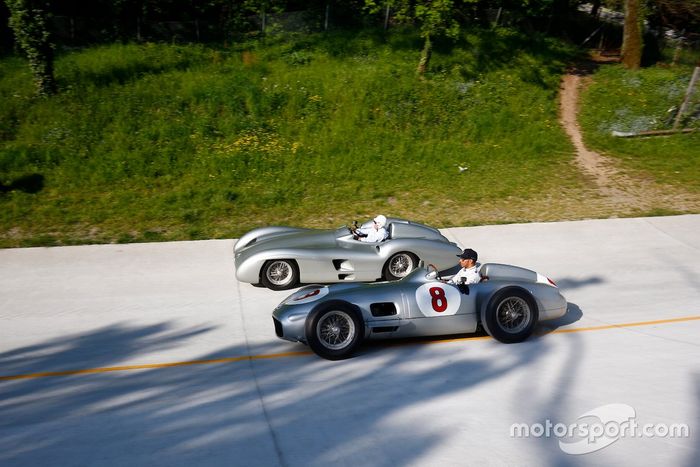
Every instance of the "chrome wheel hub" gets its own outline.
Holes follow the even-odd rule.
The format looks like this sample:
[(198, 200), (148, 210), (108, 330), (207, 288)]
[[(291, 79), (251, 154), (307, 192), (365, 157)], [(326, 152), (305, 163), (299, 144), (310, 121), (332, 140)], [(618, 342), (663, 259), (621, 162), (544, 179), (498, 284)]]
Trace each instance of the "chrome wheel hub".
[(267, 269), (266, 275), (268, 280), (273, 284), (277, 286), (283, 286), (288, 284), (292, 279), (292, 269), (290, 265), (285, 261), (274, 261)]
[(320, 319), (316, 327), (317, 336), (321, 344), (325, 347), (331, 350), (337, 350), (342, 349), (348, 345), (354, 339), (356, 331), (355, 324), (350, 315), (343, 311), (336, 310), (328, 313)]
[(389, 269), (392, 275), (396, 277), (404, 277), (410, 273), (413, 268), (413, 260), (409, 255), (405, 254), (401, 254), (394, 257), (390, 262)]
[(519, 297), (508, 297), (499, 304), (497, 311), (497, 324), (505, 331), (514, 334), (518, 333), (525, 329), (529, 324), (531, 319), (531, 312), (530, 307), (526, 301)]

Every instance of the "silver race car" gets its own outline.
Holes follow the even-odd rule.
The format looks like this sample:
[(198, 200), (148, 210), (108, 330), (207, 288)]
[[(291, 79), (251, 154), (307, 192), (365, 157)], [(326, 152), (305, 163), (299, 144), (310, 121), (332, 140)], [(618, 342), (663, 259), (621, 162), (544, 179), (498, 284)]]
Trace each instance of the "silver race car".
[(433, 265), (418, 268), (400, 281), (369, 284), (335, 284), (328, 286), (313, 285), (302, 288), (291, 295), (273, 311), (273, 318), (276, 335), (283, 339), (305, 343), (319, 356), (332, 360), (347, 358), (354, 352), (363, 339), (391, 338), (474, 333), (480, 325), (490, 336), (504, 343), (521, 342), (530, 336), (538, 321), (555, 319), (564, 315), (567, 309), (567, 302), (553, 281), (531, 270), (503, 264), (489, 263), (480, 267), (481, 282), (469, 285), (445, 283)]
[[(438, 230), (425, 225), (396, 218), (388, 218), (387, 224), (388, 239), (378, 243), (361, 242), (353, 238), (353, 228), (341, 227), (336, 230), (318, 230), (282, 227), (266, 227), (253, 230), (242, 236), (234, 246), (236, 274), (239, 281), (263, 285), (275, 291), (296, 287), (299, 283), (368, 282), (381, 279), (396, 280), (406, 276), (417, 267), (420, 261), (430, 262), (443, 269), (455, 264), (455, 256), (460, 254), (462, 250), (443, 236)], [(369, 221), (360, 227), (367, 228), (373, 224)]]

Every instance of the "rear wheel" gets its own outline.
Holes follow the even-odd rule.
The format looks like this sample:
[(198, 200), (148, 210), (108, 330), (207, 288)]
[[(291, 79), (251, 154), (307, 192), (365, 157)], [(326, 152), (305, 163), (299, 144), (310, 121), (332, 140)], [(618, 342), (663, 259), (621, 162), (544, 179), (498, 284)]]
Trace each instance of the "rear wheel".
[(384, 277), (388, 280), (397, 280), (407, 276), (408, 274), (414, 270), (418, 263), (417, 257), (411, 253), (405, 252), (400, 252), (391, 256), (385, 265), (384, 270)]
[(272, 260), (265, 263), (261, 271), (261, 283), (268, 288), (272, 290), (283, 290), (295, 287), (299, 281), (299, 274), (297, 264), (292, 260)]
[(361, 313), (358, 308), (344, 301), (330, 301), (319, 304), (307, 317), (305, 327), (305, 332), (308, 345), (317, 355), (330, 360), (338, 360), (350, 357), (359, 345), (364, 337), (364, 324)]
[(517, 287), (509, 287), (496, 292), (492, 297), (484, 311), (482, 311), (481, 322), (487, 333), (497, 340), (504, 343), (515, 343), (524, 341), (531, 335), (538, 320), (538, 310), (535, 300), (527, 291)]

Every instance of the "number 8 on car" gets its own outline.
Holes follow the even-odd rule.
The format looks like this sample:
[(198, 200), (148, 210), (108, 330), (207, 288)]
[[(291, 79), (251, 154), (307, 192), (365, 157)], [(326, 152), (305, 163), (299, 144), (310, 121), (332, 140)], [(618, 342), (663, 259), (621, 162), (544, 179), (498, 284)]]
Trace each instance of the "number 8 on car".
[(461, 299), (461, 295), (457, 287), (447, 284), (428, 283), (421, 286), (416, 289), (416, 302), (421, 313), (427, 317), (453, 315), (457, 313), (460, 307)]

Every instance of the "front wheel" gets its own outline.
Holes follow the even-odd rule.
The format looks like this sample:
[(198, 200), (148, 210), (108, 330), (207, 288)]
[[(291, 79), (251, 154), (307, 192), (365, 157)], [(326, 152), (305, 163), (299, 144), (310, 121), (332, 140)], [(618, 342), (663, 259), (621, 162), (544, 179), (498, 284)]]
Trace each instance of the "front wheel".
[(538, 309), (535, 301), (529, 293), (519, 287), (508, 287), (497, 292), (493, 295), (487, 306), (482, 312), (481, 323), (488, 334), (498, 341), (505, 343), (516, 343), (524, 341), (531, 335), (538, 320)]
[(359, 345), (364, 337), (364, 325), (361, 313), (356, 307), (346, 302), (333, 300), (319, 304), (308, 316), (305, 325), (305, 332), (308, 345), (320, 357), (330, 360), (338, 360), (350, 357)]
[(391, 256), (384, 267), (384, 277), (388, 280), (398, 280), (406, 276), (415, 269), (418, 262), (417, 258), (412, 253), (404, 252), (400, 252)]
[(297, 264), (292, 260), (272, 260), (265, 263), (261, 271), (261, 281), (263, 285), (272, 290), (283, 290), (295, 287), (299, 281), (299, 274)]

